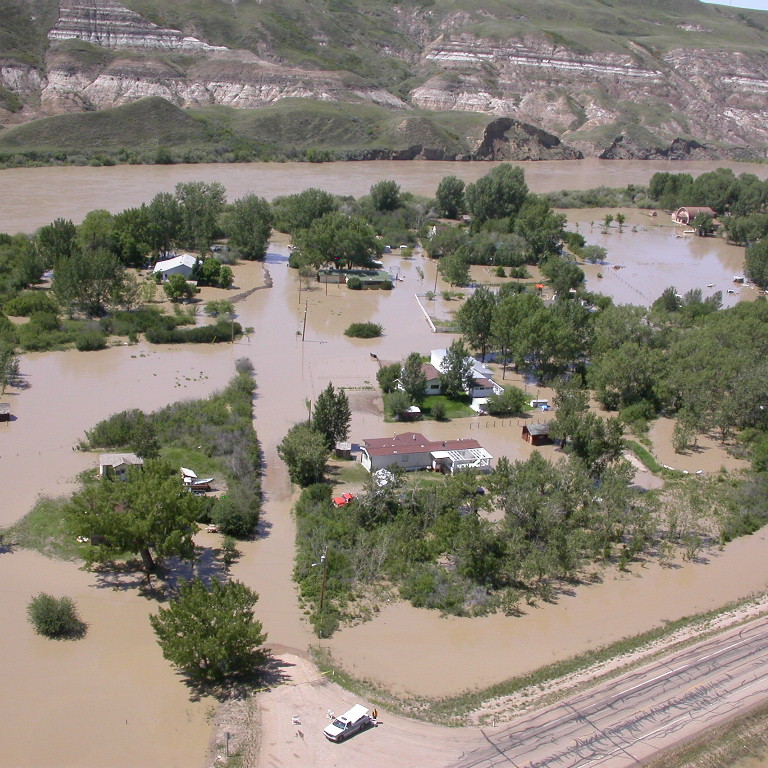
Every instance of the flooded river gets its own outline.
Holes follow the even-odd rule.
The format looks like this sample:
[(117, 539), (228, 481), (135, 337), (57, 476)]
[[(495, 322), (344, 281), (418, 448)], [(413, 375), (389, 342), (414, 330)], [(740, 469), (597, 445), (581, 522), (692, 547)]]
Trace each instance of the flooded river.
[[(226, 188), (230, 202), (250, 192), (270, 200), (277, 196), (296, 193), (310, 187), (317, 187), (335, 194), (358, 196), (367, 194), (371, 185), (382, 179), (395, 179), (404, 191), (432, 197), (440, 180), (446, 175), (455, 175), (469, 183), (486, 174), (496, 163), (371, 161), (364, 162), (312, 164), (308, 163), (203, 164), (197, 165), (28, 168), (0, 170), (0, 233), (30, 232), (60, 217), (79, 223), (88, 212), (95, 209), (106, 209), (113, 213), (148, 202), (159, 192), (173, 192), (176, 183), (192, 181), (219, 182)], [(754, 173), (762, 179), (768, 177), (768, 164), (713, 162), (604, 161), (591, 159), (578, 161), (521, 162), (529, 186), (533, 192), (549, 192), (564, 189), (586, 189), (600, 186), (623, 187), (630, 183), (646, 184), (656, 171), (685, 172), (697, 175), (718, 167), (730, 167), (737, 173)]]
[[(305, 650), (315, 639), (308, 628), (291, 581), (294, 527), (291, 516), (292, 488), (275, 448), (291, 424), (306, 416), (306, 399), (314, 400), (329, 381), (347, 388), (354, 408), (351, 440), (385, 436), (398, 428), (383, 422), (375, 389), (376, 362), (401, 360), (408, 352), (447, 346), (453, 337), (432, 333), (414, 296), (435, 286), (434, 266), (425, 259), (402, 260), (395, 254), (385, 257), (386, 266), (399, 270), (403, 279), (392, 292), (356, 292), (334, 285), (301, 292), (287, 263), (286, 245), (272, 244), (266, 265), (274, 282), (237, 304), (238, 321), (257, 330), (250, 338), (231, 345), (188, 347), (123, 346), (92, 354), (71, 351), (23, 356), (21, 368), (30, 387), (5, 393), (16, 420), (0, 426), (0, 526), (22, 517), (38, 495), (68, 494), (79, 471), (94, 466), (97, 457), (71, 450), (86, 429), (110, 413), (134, 406), (149, 410), (179, 399), (205, 396), (229, 380), (237, 357), (250, 357), (256, 369), (255, 424), (265, 453), (265, 508), (258, 538), (246, 544), (232, 573), (261, 593), (256, 612), (274, 644)], [(131, 589), (111, 590), (73, 564), (50, 561), (32, 552), (0, 551), (0, 614), (3, 618), (0, 711), (0, 736), (6, 764), (17, 766), (134, 766), (145, 762), (192, 767), (203, 763), (211, 702), (191, 701), (185, 687), (161, 657), (145, 618), (155, 607)], [(522, 618), (446, 619), (393, 602), (373, 622), (343, 630), (327, 644), (344, 667), (395, 689), (436, 696), (487, 684), (696, 611), (767, 588), (768, 578), (763, 531), (706, 557), (704, 562), (666, 569), (651, 566), (579, 589), (577, 596), (528, 610)], [(41, 180), (18, 228), (27, 231), (60, 215), (76, 218), (97, 205), (116, 210), (147, 200), (159, 190), (157, 174), (166, 174), (164, 190), (181, 180), (220, 180), (234, 197), (250, 190), (269, 197), (314, 185), (360, 195), (379, 178), (397, 178), (403, 188), (431, 194), (442, 175), (485, 174), (489, 165), (367, 163), (346, 165), (141, 167), (94, 169), (40, 169), (0, 172), (0, 185), (12, 178)], [(74, 596), (91, 628), (79, 643), (53, 643), (34, 636), (24, 617), (27, 600), (41, 590)], [(526, 458), (531, 448), (521, 440), (519, 423), (477, 417), (442, 424), (424, 423), (428, 438), (475, 436), (495, 457)], [(571, 168), (548, 163), (558, 178), (549, 188), (645, 181), (659, 167), (638, 163), (604, 165), (591, 162)], [(626, 232), (609, 234), (617, 277), (629, 275), (630, 245), (645, 235)], [(378, 340), (354, 340), (342, 334), (351, 321), (381, 322), (385, 334)], [(688, 461), (691, 469), (715, 470), (728, 459), (714, 443)], [(237, 291), (264, 284), (262, 264), (236, 266)], [(715, 280), (709, 278), (715, 264), (702, 255), (701, 281), (721, 284), (732, 265)], [(537, 164), (528, 171), (531, 185), (543, 189), (547, 164)], [(669, 262), (681, 252), (672, 235)], [(448, 313), (451, 306), (438, 300), (434, 312)], [(679, 272), (667, 276), (685, 289)], [(653, 299), (659, 286), (641, 287)], [(654, 271), (661, 258), (654, 247)], [(306, 311), (305, 341), (300, 339)]]

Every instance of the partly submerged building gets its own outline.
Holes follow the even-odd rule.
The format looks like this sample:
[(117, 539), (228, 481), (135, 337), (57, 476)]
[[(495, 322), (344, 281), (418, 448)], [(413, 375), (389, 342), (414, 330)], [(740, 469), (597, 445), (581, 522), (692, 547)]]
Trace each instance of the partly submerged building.
[(494, 457), (475, 440), (465, 438), (442, 441), (429, 441), (422, 433), (406, 432), (387, 438), (366, 439), (361, 446), (361, 462), (368, 471), (373, 473), (379, 470), (397, 466), (407, 471), (432, 470), (450, 474), (460, 470), (471, 469), (482, 472), (492, 471), (491, 462)]

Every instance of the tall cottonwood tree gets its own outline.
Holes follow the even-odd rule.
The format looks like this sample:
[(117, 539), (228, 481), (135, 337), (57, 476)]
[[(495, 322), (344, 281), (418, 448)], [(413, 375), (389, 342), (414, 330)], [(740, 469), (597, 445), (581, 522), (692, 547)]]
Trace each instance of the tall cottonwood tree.
[(149, 618), (165, 658), (194, 679), (220, 683), (236, 675), (252, 673), (255, 667), (263, 663), (266, 657), (261, 647), (268, 636), (262, 630), (262, 623), (254, 618), (253, 609), (259, 598), (258, 594), (240, 581), (225, 582), (213, 581), (209, 588), (199, 578), (181, 584), (177, 598), (166, 607), (160, 607), (157, 614)]
[(343, 390), (335, 390), (333, 384), (329, 382), (328, 386), (321, 392), (316, 401), (312, 415), (312, 429), (321, 433), (325, 438), (327, 444), (330, 448), (338, 442), (346, 440), (349, 434), (351, 414), (348, 398)]
[(197, 531), (196, 520), (202, 513), (201, 500), (185, 489), (177, 472), (173, 472), (168, 465), (158, 462), (147, 462), (144, 471), (137, 469), (124, 481), (105, 478), (88, 485), (66, 505), (65, 514), (73, 535), (88, 538), (93, 545), (86, 552), (87, 562), (107, 562), (125, 553), (140, 554), (146, 573), (153, 573), (156, 569), (155, 557), (177, 556), (187, 560), (194, 557), (193, 534)]
[(249, 260), (259, 260), (264, 259), (273, 224), (273, 215), (269, 203), (263, 198), (253, 194), (249, 194), (234, 201), (230, 208), (223, 216), (223, 227), (229, 238), (229, 246), (238, 252), (242, 258)]

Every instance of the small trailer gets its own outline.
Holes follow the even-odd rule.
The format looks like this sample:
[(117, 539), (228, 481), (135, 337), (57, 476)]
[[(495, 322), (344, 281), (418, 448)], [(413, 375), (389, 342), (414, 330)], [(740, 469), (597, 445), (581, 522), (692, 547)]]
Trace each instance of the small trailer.
[(337, 718), (324, 729), (324, 735), (331, 741), (339, 743), (359, 732), (367, 729), (376, 724), (375, 713), (371, 713), (368, 709), (361, 705), (355, 705), (345, 713)]

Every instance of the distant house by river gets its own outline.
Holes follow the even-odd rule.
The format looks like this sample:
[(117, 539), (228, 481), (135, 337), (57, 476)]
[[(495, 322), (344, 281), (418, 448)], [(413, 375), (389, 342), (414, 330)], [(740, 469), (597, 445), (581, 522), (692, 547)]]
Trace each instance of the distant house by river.
[(162, 280), (166, 281), (171, 275), (180, 274), (186, 279), (189, 278), (197, 262), (197, 258), (189, 254), (182, 254), (175, 257), (157, 262), (153, 270), (153, 275), (160, 275)]
[(720, 223), (716, 218), (716, 213), (712, 208), (705, 206), (685, 206), (677, 209), (672, 215), (672, 221), (677, 224), (687, 226), (692, 226), (695, 219), (698, 215), (703, 214), (711, 216), (713, 220), (713, 225), (714, 229), (719, 229)]
[(143, 468), (144, 461), (134, 453), (108, 453), (99, 455), (99, 475), (103, 477), (109, 477), (122, 480), (125, 480), (131, 467)]
[(491, 472), (491, 462), (494, 457), (475, 440), (466, 438), (442, 441), (430, 441), (421, 433), (407, 432), (395, 435), (391, 438), (381, 438), (365, 439), (360, 448), (362, 465), (370, 472), (374, 473), (379, 470), (397, 466), (407, 471), (432, 470), (450, 474), (463, 469), (472, 469), (482, 472)]

